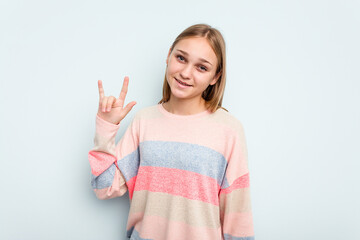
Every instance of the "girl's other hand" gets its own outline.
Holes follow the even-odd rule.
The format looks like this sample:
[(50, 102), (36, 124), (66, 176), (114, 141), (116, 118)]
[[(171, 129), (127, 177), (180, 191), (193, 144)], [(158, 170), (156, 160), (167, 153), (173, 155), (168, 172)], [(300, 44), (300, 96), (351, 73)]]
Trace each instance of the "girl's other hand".
[(126, 76), (124, 79), (123, 84), (119, 98), (115, 98), (114, 96), (108, 96), (108, 97), (104, 95), (104, 91), (101, 80), (98, 80), (99, 98), (99, 106), (97, 115), (103, 119), (109, 122), (117, 125), (125, 117), (136, 103), (137, 102), (133, 101), (127, 104), (125, 108), (123, 108), (128, 88), (129, 79), (130, 78)]

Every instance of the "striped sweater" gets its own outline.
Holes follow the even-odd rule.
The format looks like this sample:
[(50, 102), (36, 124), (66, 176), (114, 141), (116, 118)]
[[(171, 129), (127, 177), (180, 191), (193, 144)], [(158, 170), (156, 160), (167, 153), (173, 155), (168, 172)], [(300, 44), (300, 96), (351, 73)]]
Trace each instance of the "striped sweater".
[(94, 141), (95, 147), (89, 151), (88, 156), (92, 172), (91, 185), (98, 199), (106, 199), (122, 196), (128, 191), (130, 200), (130, 207), (127, 225), (127, 237), (131, 239), (176, 240), (184, 239), (191, 240), (195, 239), (214, 240), (232, 239), (241, 240), (253, 240), (254, 236), (249, 183), (249, 172), (247, 158), (247, 150), (243, 126), (240, 121), (228, 112), (220, 108), (214, 113), (207, 111), (191, 115), (178, 115), (168, 112), (160, 103), (140, 110), (135, 115), (119, 142), (115, 145), (115, 137), (121, 123), (117, 125), (108, 122), (96, 115), (96, 129)]

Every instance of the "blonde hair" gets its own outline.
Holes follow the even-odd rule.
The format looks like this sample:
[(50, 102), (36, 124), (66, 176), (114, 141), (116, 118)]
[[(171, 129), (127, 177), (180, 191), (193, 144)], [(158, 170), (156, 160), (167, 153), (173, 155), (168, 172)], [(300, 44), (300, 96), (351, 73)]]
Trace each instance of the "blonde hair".
[[(217, 63), (218, 63), (216, 71), (215, 76), (219, 75), (218, 79), (214, 85), (209, 85), (206, 90), (202, 93), (202, 97), (206, 102), (206, 106), (209, 111), (214, 112), (218, 109), (221, 108), (227, 111), (229, 111), (222, 107), (222, 102), (225, 88), (226, 80), (226, 61), (225, 42), (221, 33), (216, 29), (206, 24), (196, 24), (189, 27), (179, 34), (173, 43), (171, 47), (171, 53), (178, 42), (186, 38), (197, 37), (203, 37), (207, 39), (215, 54), (217, 58)], [(170, 97), (171, 90), (166, 78), (166, 72), (163, 84), (163, 96), (158, 104), (169, 101)]]

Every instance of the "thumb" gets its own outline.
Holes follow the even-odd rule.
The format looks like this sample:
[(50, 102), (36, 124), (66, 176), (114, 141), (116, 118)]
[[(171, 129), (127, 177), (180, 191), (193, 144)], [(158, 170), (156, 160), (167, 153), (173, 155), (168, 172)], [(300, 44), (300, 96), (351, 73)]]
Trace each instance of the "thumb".
[(124, 109), (125, 113), (124, 117), (127, 115), (136, 103), (136, 101), (135, 101), (128, 103)]

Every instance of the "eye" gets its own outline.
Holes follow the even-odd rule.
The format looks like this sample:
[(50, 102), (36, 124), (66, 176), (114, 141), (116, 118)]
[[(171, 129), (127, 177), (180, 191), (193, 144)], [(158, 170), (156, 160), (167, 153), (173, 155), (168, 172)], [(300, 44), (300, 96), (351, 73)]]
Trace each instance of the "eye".
[(177, 55), (176, 58), (181, 61), (185, 61), (185, 58), (181, 55)]
[(202, 71), (207, 71), (207, 68), (206, 67), (201, 65), (200, 67), (199, 65), (199, 69)]

